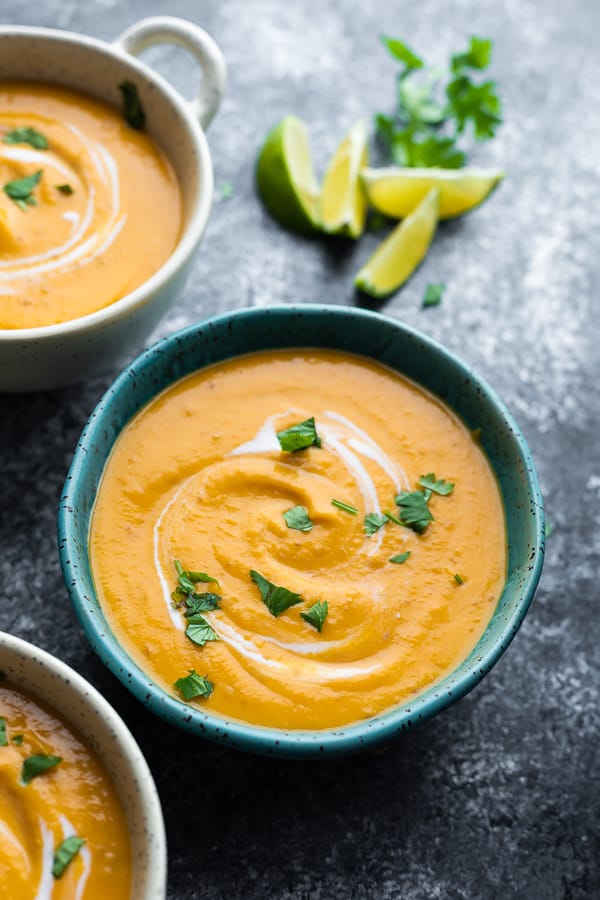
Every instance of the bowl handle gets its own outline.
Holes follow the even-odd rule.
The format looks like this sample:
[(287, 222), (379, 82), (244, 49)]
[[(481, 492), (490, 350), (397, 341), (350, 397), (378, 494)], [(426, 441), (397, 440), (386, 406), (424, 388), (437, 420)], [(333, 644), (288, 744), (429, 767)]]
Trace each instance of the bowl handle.
[(212, 38), (200, 27), (184, 19), (167, 16), (157, 16), (143, 19), (133, 25), (116, 38), (113, 44), (117, 49), (135, 56), (148, 47), (162, 43), (176, 44), (188, 50), (197, 60), (202, 70), (202, 79), (197, 97), (188, 103), (194, 116), (198, 118), (202, 127), (206, 129), (218, 110), (224, 94), (226, 77), (226, 65), (221, 50)]

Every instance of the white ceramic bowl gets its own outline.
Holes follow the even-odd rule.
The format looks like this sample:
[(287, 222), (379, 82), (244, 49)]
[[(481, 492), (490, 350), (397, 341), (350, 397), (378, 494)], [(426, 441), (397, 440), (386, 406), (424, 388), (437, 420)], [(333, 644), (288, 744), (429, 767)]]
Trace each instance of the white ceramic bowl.
[(157, 791), (148, 766), (136, 742), (122, 720), (102, 696), (78, 674), (59, 660), (31, 644), (11, 635), (0, 632), (0, 668), (11, 682), (47, 704), (83, 737), (103, 764), (116, 789), (126, 814), (132, 850), (132, 900), (164, 900), (166, 893), (167, 854), (164, 824)]
[[(212, 164), (204, 132), (220, 105), (225, 85), (225, 64), (218, 46), (201, 28), (185, 20), (169, 17), (144, 18), (110, 43), (73, 33), (42, 28), (0, 26), (0, 79), (37, 81), (70, 87), (118, 106), (122, 103), (118, 85), (125, 80), (134, 80), (146, 113), (147, 131), (167, 153), (177, 175), (183, 194), (183, 226), (180, 240), (167, 262), (145, 283), (116, 302), (92, 314), (60, 324), (26, 329), (0, 329), (0, 392), (44, 390), (81, 380), (122, 362), (142, 344), (180, 292), (205, 229), (212, 203), (213, 185)], [(189, 102), (152, 69), (134, 57), (145, 48), (156, 43), (175, 43), (189, 50), (200, 64), (202, 76), (198, 97)]]

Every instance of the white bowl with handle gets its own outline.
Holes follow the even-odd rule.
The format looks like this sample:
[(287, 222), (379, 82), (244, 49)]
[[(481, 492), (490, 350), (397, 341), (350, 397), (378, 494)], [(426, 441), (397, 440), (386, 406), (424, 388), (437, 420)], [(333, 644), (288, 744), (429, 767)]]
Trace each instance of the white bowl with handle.
[[(0, 392), (18, 392), (50, 389), (79, 381), (122, 362), (136, 351), (159, 322), (182, 289), (207, 224), (213, 197), (212, 164), (205, 131), (218, 109), (224, 94), (226, 71), (223, 55), (211, 37), (197, 25), (182, 19), (161, 16), (141, 20), (110, 43), (77, 33), (34, 27), (0, 26), (0, 80), (40, 82), (69, 88), (121, 107), (119, 84), (127, 80), (135, 82), (146, 114), (146, 131), (166, 153), (176, 173), (182, 192), (183, 220), (180, 238), (170, 257), (144, 284), (96, 312), (58, 324), (32, 328), (0, 329)], [(201, 66), (200, 88), (194, 100), (185, 100), (166, 80), (135, 56), (147, 47), (163, 43), (177, 44), (189, 51)]]

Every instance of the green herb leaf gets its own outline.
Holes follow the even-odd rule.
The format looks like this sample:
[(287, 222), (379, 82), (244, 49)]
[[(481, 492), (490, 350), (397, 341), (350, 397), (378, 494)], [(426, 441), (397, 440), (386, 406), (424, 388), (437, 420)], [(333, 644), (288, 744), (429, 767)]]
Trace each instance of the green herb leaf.
[(314, 627), (320, 634), (322, 631), (323, 625), (328, 614), (328, 602), (318, 600), (305, 612), (300, 613), (301, 618)]
[(6, 721), (4, 717), (0, 717), (0, 746), (7, 746), (9, 742), (8, 741), (6, 729)]
[(214, 687), (213, 683), (208, 679), (208, 676), (204, 676), (198, 675), (193, 668), (186, 677), (179, 678), (174, 684), (180, 693), (184, 700), (188, 701), (194, 698), (199, 697), (207, 698), (212, 694)]
[(70, 184), (67, 183), (59, 185), (56, 185), (56, 189), (63, 194), (69, 196), (73, 194), (74, 190)]
[(494, 81), (487, 81), (481, 84), (476, 84), (466, 75), (459, 75), (447, 85), (446, 92), (451, 113), (455, 121), (457, 132), (462, 133), (471, 121), (476, 140), (486, 140), (494, 137), (497, 129), (501, 122), (501, 103), (496, 91), (496, 85)]
[(23, 735), (21, 734), (17, 734), (12, 737), (12, 743), (16, 745), (22, 745), (23, 741)]
[(21, 209), (25, 211), (28, 205), (36, 205), (36, 201), (32, 194), (32, 192), (41, 179), (43, 169), (38, 171), (24, 178), (11, 181), (5, 184), (3, 189), (7, 196), (15, 202)]
[(488, 67), (491, 61), (493, 45), (491, 40), (472, 36), (467, 52), (459, 54), (455, 54), (451, 56), (451, 67), (454, 72), (458, 72), (460, 69), (468, 67), (473, 69), (482, 70)]
[(47, 138), (41, 133), (30, 127), (15, 128), (9, 132), (4, 136), (3, 141), (6, 144), (28, 144), (36, 149), (42, 150), (46, 150), (49, 146)]
[(188, 618), (199, 613), (210, 611), (220, 608), (219, 604), (222, 599), (220, 595), (209, 592), (205, 592), (198, 594), (193, 593), (188, 595), (185, 601), (187, 609), (184, 615)]
[(65, 839), (56, 850), (54, 856), (52, 870), (53, 877), (60, 880), (66, 869), (85, 843), (84, 839), (74, 835)]
[(390, 558), (388, 562), (399, 564), (403, 564), (409, 559), (411, 555), (411, 551), (407, 551), (403, 553), (398, 554)]
[(303, 602), (303, 598), (300, 594), (290, 591), (284, 587), (275, 585), (255, 570), (250, 570), (250, 576), (259, 589), (262, 600), (273, 616), (277, 617), (290, 607), (299, 603)]
[(221, 195), (222, 199), (229, 199), (233, 196), (234, 190), (233, 184), (227, 181), (222, 184), (221, 189)]
[(26, 758), (23, 762), (21, 776), (22, 783), (26, 785), (34, 778), (55, 767), (62, 762), (62, 758), (57, 756), (42, 754), (37, 754)]
[(314, 445), (320, 448), (322, 443), (316, 431), (315, 421), (314, 416), (304, 421), (277, 433), (278, 440), (283, 451), (294, 452)]
[(444, 283), (429, 283), (426, 287), (422, 302), (422, 307), (431, 307), (439, 305), (441, 301), (445, 287)]
[(430, 522), (435, 519), (428, 507), (426, 498), (421, 491), (415, 491), (413, 492), (403, 492), (396, 497), (395, 501), (399, 508), (399, 514), (402, 524), (420, 534), (424, 532)]
[(367, 536), (371, 536), (377, 532), (387, 521), (387, 516), (376, 513), (370, 513), (365, 516), (364, 523), (364, 531)]
[(356, 515), (358, 513), (358, 509), (352, 506), (334, 498), (331, 502), (333, 506), (352, 515)]
[(185, 592), (194, 591), (196, 583), (213, 583), (220, 587), (219, 582), (217, 579), (204, 572), (189, 570), (185, 570), (179, 560), (174, 560), (175, 568), (179, 577), (179, 585)]
[(459, 574), (457, 573), (455, 574), (454, 575), (454, 579), (456, 583), (460, 585), (464, 584), (465, 579)]
[(403, 524), (401, 520), (396, 516), (388, 510), (384, 510), (384, 514), (386, 518), (387, 519), (393, 522), (398, 525), (402, 526)]
[(123, 112), (126, 122), (133, 128), (137, 130), (143, 130), (146, 118), (137, 87), (132, 81), (127, 80), (118, 85), (121, 92), (123, 103)]
[(313, 523), (309, 517), (307, 509), (303, 506), (298, 505), (289, 509), (282, 514), (288, 528), (305, 532), (310, 532), (313, 527)]
[(382, 35), (381, 40), (383, 44), (388, 50), (392, 57), (403, 64), (406, 72), (412, 71), (418, 69), (423, 68), (425, 64), (423, 59), (416, 55), (405, 43), (398, 39)]
[(418, 480), (418, 484), (427, 490), (442, 496), (447, 496), (453, 492), (455, 485), (454, 483), (441, 479), (436, 480), (435, 473), (430, 473), (421, 476)]
[(204, 646), (207, 642), (218, 641), (219, 637), (204, 617), (200, 614), (194, 613), (188, 618), (185, 633), (190, 640), (199, 646)]

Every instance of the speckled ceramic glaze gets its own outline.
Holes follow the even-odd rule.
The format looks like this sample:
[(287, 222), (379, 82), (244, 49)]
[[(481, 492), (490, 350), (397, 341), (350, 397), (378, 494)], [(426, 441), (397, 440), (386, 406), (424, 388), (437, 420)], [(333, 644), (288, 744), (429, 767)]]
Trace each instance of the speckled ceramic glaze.
[[(148, 281), (115, 303), (89, 315), (57, 325), (15, 330), (0, 329), (0, 392), (45, 390), (83, 379), (125, 358), (138, 349), (181, 291), (207, 223), (212, 202), (213, 184), (212, 165), (204, 131), (220, 105), (225, 83), (225, 63), (218, 47), (201, 28), (180, 18), (160, 17), (141, 20), (111, 44), (69, 32), (18, 26), (0, 26), (0, 79), (41, 81), (74, 88), (120, 107), (122, 99), (117, 85), (126, 80), (135, 81), (146, 113), (147, 129), (169, 156), (183, 191), (183, 225), (181, 238), (170, 258)], [(203, 73), (199, 95), (188, 103), (162, 77), (132, 56), (153, 43), (177, 43), (190, 51), (199, 63)]]
[(115, 786), (126, 813), (132, 849), (132, 900), (164, 900), (166, 893), (167, 859), (165, 830), (159, 800), (151, 774), (139, 748), (125, 724), (102, 696), (78, 674), (59, 660), (30, 643), (0, 631), (0, 668), (11, 681), (51, 707), (81, 735), (104, 765)]
[[(61, 500), (59, 515), (59, 545), (64, 578), (80, 621), (96, 653), (122, 682), (154, 712), (175, 725), (218, 742), (259, 753), (295, 757), (350, 753), (389, 742), (404, 730), (442, 710), (471, 690), (490, 670), (515, 635), (531, 602), (542, 569), (544, 546), (544, 522), (541, 496), (531, 454), (516, 424), (495, 393), (465, 365), (434, 342), (410, 328), (377, 314), (349, 308), (304, 305), (234, 312), (191, 327), (160, 342), (141, 355), (113, 384), (93, 413), (79, 441)], [(499, 481), (506, 513), (509, 561), (507, 582), (493, 617), (474, 651), (452, 674), (410, 702), (378, 716), (344, 728), (314, 732), (260, 728), (208, 714), (197, 707), (184, 704), (157, 685), (127, 656), (110, 630), (97, 601), (88, 559), (88, 536), (91, 510), (105, 464), (118, 434), (131, 417), (154, 396), (176, 380), (204, 366), (250, 351), (306, 346), (338, 349), (370, 357), (403, 373), (437, 395), (461, 416), (470, 428), (482, 428), (481, 442)]]

